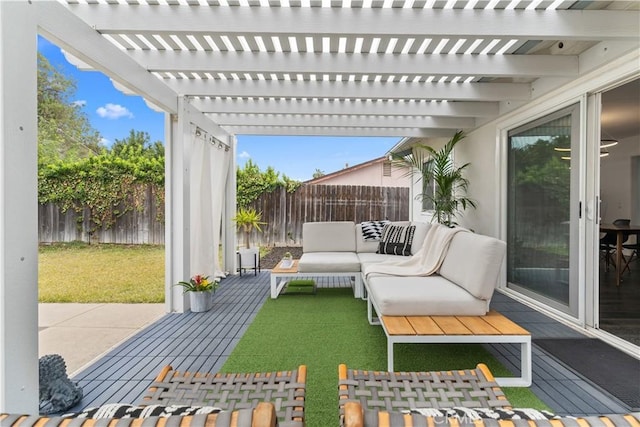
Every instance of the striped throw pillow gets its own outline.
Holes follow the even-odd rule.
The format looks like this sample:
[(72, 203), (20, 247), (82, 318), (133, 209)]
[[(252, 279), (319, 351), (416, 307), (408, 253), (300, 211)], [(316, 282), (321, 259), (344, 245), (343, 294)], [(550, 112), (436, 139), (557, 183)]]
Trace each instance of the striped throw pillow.
[(411, 256), (411, 248), (416, 227), (412, 225), (408, 226), (404, 226), (387, 224), (383, 230), (377, 253), (384, 254)]

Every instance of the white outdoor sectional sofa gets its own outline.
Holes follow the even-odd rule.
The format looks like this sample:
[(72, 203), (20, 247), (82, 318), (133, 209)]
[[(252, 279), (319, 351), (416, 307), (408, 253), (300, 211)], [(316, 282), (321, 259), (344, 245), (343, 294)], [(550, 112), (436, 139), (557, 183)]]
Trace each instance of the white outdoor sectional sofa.
[[(373, 275), (365, 280), (361, 273), (367, 264), (380, 262), (390, 258), (397, 259), (402, 256), (376, 253), (380, 242), (364, 240), (361, 225), (353, 222), (315, 222), (303, 224), (303, 253), (298, 266), (298, 272), (348, 276), (354, 277), (354, 296), (367, 298), (369, 304), (369, 320), (373, 323), (373, 307), (378, 315), (403, 316), (451, 315), (483, 315), (488, 311), (490, 300), (499, 281), (506, 250), (505, 243), (495, 238), (469, 232), (459, 232), (453, 237), (443, 262), (436, 275), (411, 277), (380, 275)], [(414, 226), (410, 255), (417, 253), (421, 248), (431, 224), (423, 222), (395, 222), (390, 225)]]

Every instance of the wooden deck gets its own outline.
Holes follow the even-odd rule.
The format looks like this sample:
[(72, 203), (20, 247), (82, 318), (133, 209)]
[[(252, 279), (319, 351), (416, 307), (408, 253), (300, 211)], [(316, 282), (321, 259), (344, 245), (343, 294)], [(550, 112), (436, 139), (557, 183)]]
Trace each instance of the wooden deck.
[[(114, 402), (137, 403), (162, 367), (168, 363), (181, 370), (216, 372), (221, 367), (264, 302), (269, 297), (270, 284), (268, 270), (256, 275), (233, 276), (224, 280), (220, 289), (216, 292), (214, 309), (206, 314), (168, 314), (112, 350), (73, 378), (84, 388), (85, 396), (81, 404), (72, 410)], [(629, 408), (610, 395), (604, 392), (548, 355), (533, 344), (533, 383), (531, 390), (560, 415), (584, 415), (628, 412)], [(496, 294), (491, 306), (532, 333), (532, 338), (555, 337), (579, 337), (579, 333), (501, 294)], [(487, 347), (504, 365), (518, 373), (520, 350), (515, 344), (487, 345)], [(319, 287), (349, 286), (340, 278), (318, 278)]]

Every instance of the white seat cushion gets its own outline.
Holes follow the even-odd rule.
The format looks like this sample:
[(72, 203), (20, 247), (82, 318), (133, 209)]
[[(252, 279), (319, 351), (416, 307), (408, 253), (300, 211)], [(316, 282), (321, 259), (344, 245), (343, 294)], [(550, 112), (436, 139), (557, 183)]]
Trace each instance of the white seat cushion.
[(303, 254), (298, 263), (298, 272), (318, 272), (326, 273), (349, 272), (360, 272), (360, 262), (355, 252), (310, 252)]
[(370, 295), (376, 303), (378, 315), (400, 316), (447, 315), (484, 315), (488, 311), (487, 302), (476, 298), (464, 289), (437, 275), (422, 277), (375, 276), (367, 278), (367, 287)]
[(364, 265), (369, 264), (378, 263), (390, 259), (398, 260), (402, 259), (406, 260), (407, 257), (397, 255), (393, 255), (373, 253), (366, 252), (364, 253), (359, 253), (357, 254), (361, 264), (361, 270), (364, 270)]

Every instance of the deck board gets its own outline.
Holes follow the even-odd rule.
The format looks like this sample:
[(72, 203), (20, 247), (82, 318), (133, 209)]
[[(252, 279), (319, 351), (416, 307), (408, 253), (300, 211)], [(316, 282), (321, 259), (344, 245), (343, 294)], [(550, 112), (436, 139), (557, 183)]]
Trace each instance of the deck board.
[[(179, 370), (215, 372), (219, 370), (269, 295), (269, 271), (264, 271), (256, 275), (233, 276), (224, 280), (220, 289), (215, 295), (215, 303), (212, 311), (199, 314), (168, 314), (114, 348), (74, 376), (73, 380), (79, 382), (85, 393), (83, 401), (72, 410), (114, 402), (137, 403), (164, 365), (170, 364)], [(561, 415), (585, 415), (628, 412), (629, 408), (540, 349), (534, 344), (532, 348), (533, 366), (533, 382), (531, 390), (555, 412)], [(536, 311), (496, 292), (491, 307), (531, 333), (532, 338), (565, 337), (581, 337), (580, 332), (559, 323)], [(517, 374), (519, 370), (520, 347), (513, 344), (486, 344), (486, 348), (506, 367)], [(344, 278), (316, 278), (319, 288), (349, 286)]]

